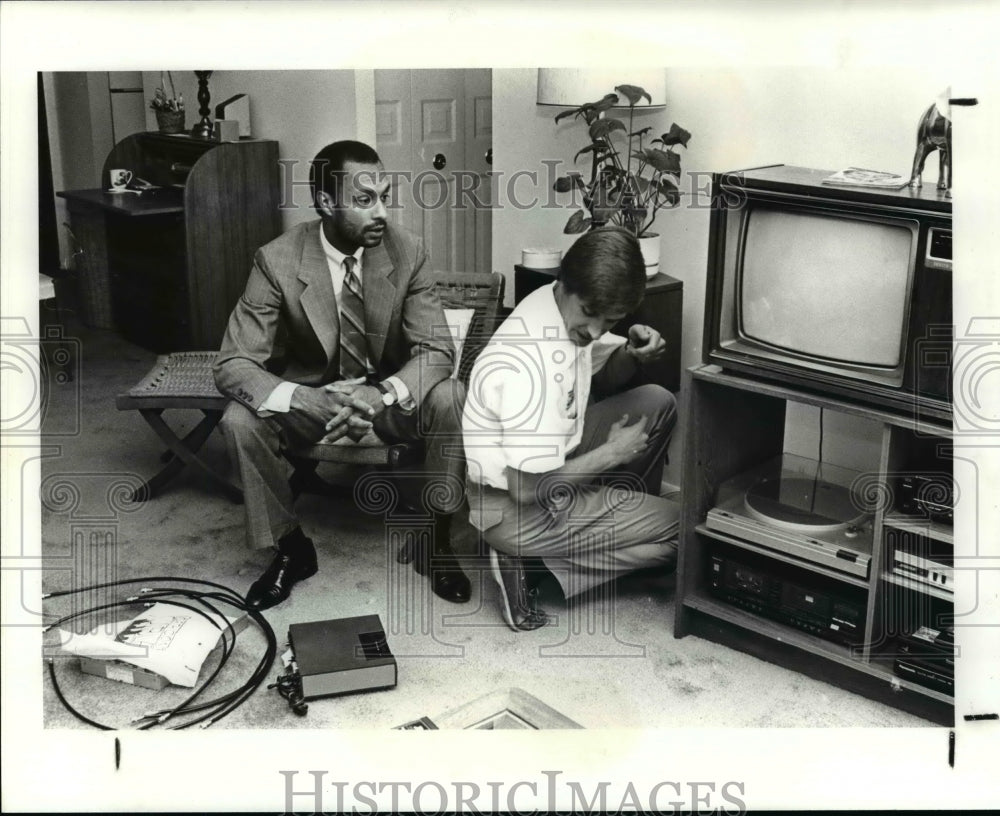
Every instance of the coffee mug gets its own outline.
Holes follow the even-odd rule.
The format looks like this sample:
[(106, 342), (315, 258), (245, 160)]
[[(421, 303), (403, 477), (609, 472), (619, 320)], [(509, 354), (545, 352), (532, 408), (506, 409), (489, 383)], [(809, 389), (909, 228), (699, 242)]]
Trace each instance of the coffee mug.
[(132, 172), (126, 169), (111, 169), (109, 173), (111, 188), (117, 190), (125, 189), (132, 178)]

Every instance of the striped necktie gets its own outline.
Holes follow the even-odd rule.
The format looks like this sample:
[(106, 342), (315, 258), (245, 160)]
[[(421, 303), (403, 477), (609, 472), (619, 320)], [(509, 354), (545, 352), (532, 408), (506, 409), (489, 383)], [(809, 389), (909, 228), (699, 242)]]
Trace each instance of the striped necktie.
[(367, 361), (368, 355), (364, 316), (362, 284), (356, 272), (357, 258), (348, 255), (344, 260), (345, 275), (340, 302), (341, 329), (340, 338), (340, 365), (342, 377), (346, 379), (361, 378), (367, 376)]

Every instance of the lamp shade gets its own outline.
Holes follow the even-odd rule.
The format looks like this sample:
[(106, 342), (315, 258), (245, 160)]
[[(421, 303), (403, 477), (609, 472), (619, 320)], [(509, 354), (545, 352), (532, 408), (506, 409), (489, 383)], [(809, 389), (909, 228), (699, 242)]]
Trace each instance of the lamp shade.
[[(637, 104), (636, 108), (660, 108), (666, 105), (665, 69), (632, 69), (628, 68), (600, 69), (540, 68), (538, 72), (537, 93), (537, 104), (567, 107), (575, 107), (602, 99), (606, 94), (613, 93), (616, 86), (627, 84), (639, 86), (646, 90), (652, 98), (652, 104), (647, 103), (644, 98)], [(621, 103), (615, 107), (628, 107), (627, 100), (619, 94)]]

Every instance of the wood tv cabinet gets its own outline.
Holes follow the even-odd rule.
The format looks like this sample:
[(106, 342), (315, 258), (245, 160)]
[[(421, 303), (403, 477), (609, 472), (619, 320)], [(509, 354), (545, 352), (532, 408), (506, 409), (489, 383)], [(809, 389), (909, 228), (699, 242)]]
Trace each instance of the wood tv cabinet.
[[(678, 565), (675, 637), (695, 634), (949, 726), (954, 720), (954, 695), (898, 676), (894, 671), (899, 636), (921, 625), (935, 626), (950, 623), (955, 611), (952, 593), (893, 571), (893, 551), (900, 541), (917, 535), (939, 551), (953, 548), (952, 525), (902, 511), (897, 480), (903, 475), (931, 467), (952, 477), (952, 427), (774, 383), (727, 372), (714, 365), (697, 365), (688, 371), (684, 415), (689, 418), (685, 442), (683, 502)], [(873, 422), (882, 435), (878, 466), (868, 477), (874, 494), (873, 545), (867, 578), (851, 575), (709, 527), (705, 521), (723, 483), (783, 453), (786, 405), (795, 402)], [(712, 556), (752, 561), (766, 571), (790, 573), (807, 586), (814, 580), (854, 598), (863, 611), (863, 632), (858, 645), (846, 646), (728, 602), (712, 591)]]

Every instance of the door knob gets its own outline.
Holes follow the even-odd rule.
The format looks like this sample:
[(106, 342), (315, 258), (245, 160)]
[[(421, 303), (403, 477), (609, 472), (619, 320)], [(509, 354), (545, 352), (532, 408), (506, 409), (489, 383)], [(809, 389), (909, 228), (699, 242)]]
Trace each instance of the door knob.
[(486, 153), (484, 157), (487, 164), (492, 166), (493, 153), (492, 148), (489, 148)]
[(443, 169), (446, 165), (446, 158), (443, 153), (438, 153), (434, 156), (432, 164), (434, 168), (438, 170)]

